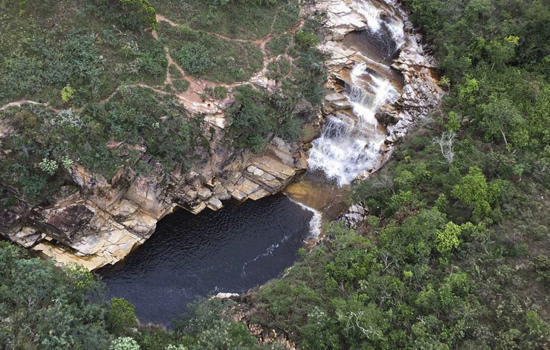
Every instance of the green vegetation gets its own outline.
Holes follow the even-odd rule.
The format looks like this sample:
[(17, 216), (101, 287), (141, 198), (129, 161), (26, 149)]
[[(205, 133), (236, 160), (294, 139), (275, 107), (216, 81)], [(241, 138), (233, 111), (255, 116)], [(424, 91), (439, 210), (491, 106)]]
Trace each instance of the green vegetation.
[[(70, 105), (81, 106), (90, 101), (97, 101), (110, 95), (119, 85), (140, 82), (156, 85), (165, 80), (166, 60), (162, 45), (149, 34), (130, 26), (123, 26), (114, 18), (107, 16), (102, 20), (96, 19), (101, 6), (94, 6), (94, 1), (29, 1), (1, 0), (0, 5), (2, 38), (0, 38), (0, 104), (24, 98), (49, 103), (54, 106)], [(100, 2), (109, 9), (108, 13), (113, 14), (119, 13), (106, 3)], [(119, 15), (127, 19), (128, 15)]]
[(124, 28), (132, 30), (142, 30), (147, 27), (155, 30), (157, 29), (156, 10), (151, 5), (148, 0), (88, 0), (95, 5), (94, 11), (98, 13), (105, 18), (118, 23)]
[(188, 74), (214, 82), (229, 83), (248, 80), (254, 73), (260, 70), (263, 64), (263, 57), (259, 48), (254, 44), (247, 42), (236, 42), (215, 36), (199, 30), (195, 30), (183, 25), (173, 27), (163, 22), (160, 27), (160, 36), (169, 48), (172, 56)]
[(8, 350), (30, 349), (63, 350), (67, 349), (120, 350), (161, 350), (172, 349), (176, 350), (231, 349), (260, 349), (257, 340), (250, 334), (244, 324), (231, 321), (227, 310), (234, 304), (217, 300), (206, 301), (194, 306), (186, 316), (177, 322), (175, 330), (169, 332), (162, 329), (137, 325), (133, 306), (123, 299), (115, 298), (109, 303), (99, 304), (104, 298), (102, 283), (87, 270), (75, 267), (55, 268), (52, 262), (36, 258), (30, 258), (23, 249), (5, 242), (0, 242), (0, 348)]
[(88, 302), (86, 296), (96, 295), (100, 290), (100, 286), (91, 273), (78, 268), (72, 268), (61, 270), (54, 268), (53, 264), (36, 258), (30, 259), (22, 249), (5, 242), (0, 242), (0, 347), (4, 349), (107, 349), (110, 341), (110, 336), (105, 329), (103, 308), (96, 304)]
[(297, 141), (302, 134), (302, 126), (305, 122), (312, 121), (315, 117), (314, 107), (320, 105), (324, 91), (322, 85), (326, 77), (321, 63), (323, 58), (316, 48), (321, 18), (314, 17), (307, 21), (302, 30), (308, 36), (315, 39), (301, 45), (295, 44), (295, 40), (289, 41), (287, 48), (290, 56), (281, 58), (270, 63), (268, 67), (268, 77), (274, 80), (280, 87), (277, 93), (271, 94), (246, 86), (235, 89), (236, 102), (226, 112), (232, 119), (230, 134), (237, 147), (248, 148), (258, 152), (262, 150), (272, 136), (277, 135), (289, 141)]
[(226, 98), (228, 94), (228, 89), (224, 86), (217, 86), (213, 87), (205, 87), (204, 91), (207, 95), (216, 100), (222, 100)]
[[(174, 169), (186, 171), (192, 164), (204, 161), (209, 144), (203, 135), (206, 129), (201, 115), (190, 115), (174, 94), (187, 92), (192, 76), (223, 84), (245, 82), (264, 67), (264, 56), (261, 48), (273, 35), (275, 45), (270, 44), (266, 54), (287, 53), (277, 64), (277, 85), (269, 90), (249, 85), (240, 85), (230, 117), (236, 122), (228, 133), (228, 144), (236, 137), (235, 145), (260, 151), (274, 134), (294, 141), (298, 139), (302, 122), (315, 118), (314, 107), (320, 102), (321, 90), (317, 87), (324, 78), (320, 56), (315, 47), (315, 40), (294, 46), (293, 37), (299, 14), (298, 2), (281, 0), (234, 1), (216, 0), (187, 2), (135, 0), (24, 0), (0, 0), (0, 106), (14, 103), (0, 112), (0, 124), (3, 132), (0, 144), (0, 207), (3, 217), (14, 207), (51, 206), (59, 197), (79, 191), (74, 172), (90, 171), (95, 179), (113, 182), (123, 169), (129, 174), (162, 176)], [(171, 331), (138, 325), (133, 305), (118, 297), (104, 303), (103, 285), (92, 274), (72, 267), (58, 268), (50, 262), (30, 257), (21, 249), (0, 241), (0, 348), (10, 349), (257, 349), (261, 348), (243, 323), (232, 321), (233, 302), (216, 300), (199, 303)], [(218, 100), (226, 99), (233, 90), (232, 86), (209, 84), (202, 96)], [(181, 25), (171, 26), (165, 21), (157, 22), (157, 4), (163, 14), (175, 15)], [(186, 73), (174, 64), (168, 67), (167, 52)], [(309, 33), (316, 38), (315, 29), (310, 27)], [(184, 11), (189, 5), (194, 11)]]
[[(544, 349), (549, 347), (550, 310), (545, 302), (549, 287), (550, 253), (549, 220), (547, 214), (549, 186), (546, 130), (550, 116), (548, 106), (550, 83), (547, 69), (550, 50), (548, 32), (544, 29), (550, 22), (550, 3), (536, 0), (528, 6), (523, 2), (512, 0), (459, 1), (405, 0), (414, 20), (422, 27), (441, 65), (442, 85), (450, 91), (441, 108), (431, 116), (429, 122), (408, 136), (384, 170), (372, 178), (354, 185), (353, 200), (368, 207), (370, 216), (365, 224), (355, 232), (333, 224), (327, 230), (327, 241), (281, 278), (253, 292), (251, 304), (255, 307), (250, 320), (286, 333), (304, 349)], [(297, 32), (294, 43), (306, 43), (311, 39)]]
[[(509, 222), (488, 228), (485, 224), (473, 224), (469, 222), (459, 225), (452, 222), (455, 218), (414, 199), (405, 202), (401, 199), (399, 209), (390, 216), (376, 217), (359, 233), (333, 225), (327, 229), (328, 240), (287, 273), (281, 280), (271, 282), (254, 293), (251, 303), (255, 308), (251, 320), (284, 331), (304, 349), (336, 349), (364, 347), (375, 349), (449, 349), (454, 348), (485, 349), (544, 348), (548, 346), (548, 311), (543, 300), (547, 292), (543, 285), (535, 283), (536, 273), (529, 264), (529, 259), (550, 248), (547, 234), (538, 238)], [(516, 216), (521, 225), (529, 226), (533, 217), (544, 217), (544, 209), (535, 209), (539, 204), (533, 201), (521, 210), (534, 210), (529, 216)], [(548, 270), (542, 258), (537, 258), (541, 276)], [(385, 206), (392, 206), (396, 194), (384, 200)]]
[[(353, 186), (353, 200), (369, 209), (368, 221), (355, 231), (329, 224), (325, 241), (282, 277), (250, 293), (250, 321), (282, 332), (304, 349), (545, 349), (550, 347), (550, 310), (546, 302), (550, 286), (550, 218), (547, 214), (550, 192), (550, 80), (550, 2), (538, 0), (526, 4), (518, 0), (403, 0), (416, 24), (420, 26), (440, 63), (441, 85), (450, 93), (426, 123), (406, 138), (382, 172)], [(110, 178), (125, 165), (145, 173), (196, 162), (195, 149), (204, 146), (200, 118), (188, 116), (169, 94), (143, 87), (117, 88), (122, 84), (141, 82), (163, 85), (167, 64), (163, 48), (165, 44), (176, 61), (191, 75), (225, 83), (247, 80), (262, 67), (262, 53), (256, 44), (231, 38), (259, 40), (273, 33), (265, 48), (274, 57), (268, 66), (269, 77), (277, 82), (273, 93), (249, 85), (233, 88), (237, 102), (227, 111), (232, 123), (227, 131), (235, 146), (260, 152), (274, 135), (297, 141), (302, 122), (312, 119), (322, 96), (322, 58), (315, 48), (321, 18), (311, 18), (300, 30), (290, 31), (298, 17), (296, 1), (226, 0), (151, 1), (159, 11), (186, 25), (173, 27), (161, 22), (158, 42), (144, 28), (157, 26), (148, 1), (76, 2), (60, 1), (26, 2), (3, 0), (0, 5), (3, 34), (0, 38), (0, 102), (26, 97), (68, 109), (58, 112), (40, 105), (17, 106), (0, 113), (0, 122), (15, 130), (2, 140), (1, 183), (14, 188), (36, 203), (54, 195), (56, 189), (71, 182), (69, 173), (74, 162)], [(234, 303), (215, 300), (196, 304), (172, 331), (137, 326), (132, 305), (118, 298), (102, 306), (92, 302), (101, 288), (91, 275), (78, 269), (55, 269), (51, 263), (29, 258), (19, 249), (0, 241), (0, 346), (7, 348), (192, 349), (259, 348), (243, 324), (231, 321)], [(176, 67), (169, 67), (175, 91), (183, 92), (190, 86)], [(216, 86), (205, 91), (205, 98), (224, 99), (228, 90)], [(14, 205), (18, 199), (11, 194), (0, 202), (5, 206)], [(105, 103), (99, 101), (113, 93), (113, 97)], [(118, 9), (111, 15), (106, 6)]]
[(106, 315), (106, 324), (108, 329), (110, 333), (117, 334), (123, 334), (125, 331), (137, 326), (136, 318), (135, 313), (135, 306), (130, 303), (122, 298), (112, 298), (109, 309)]
[[(19, 190), (31, 201), (38, 201), (46, 199), (65, 181), (69, 180), (70, 166), (75, 162), (82, 165), (90, 171), (101, 174), (110, 180), (123, 166), (131, 166), (139, 172), (154, 172), (158, 161), (164, 169), (170, 170), (179, 163), (186, 167), (198, 159), (195, 153), (201, 147), (207, 146), (200, 132), (202, 122), (199, 117), (189, 118), (183, 108), (173, 103), (169, 95), (158, 94), (146, 88), (126, 88), (117, 93), (108, 103), (96, 105), (88, 105), (80, 112), (66, 110), (56, 113), (42, 107), (30, 105), (20, 108), (12, 108), (0, 113), (0, 120), (12, 126), (16, 131), (5, 137), (0, 147), (6, 155), (0, 159), (2, 182)], [(152, 160), (147, 163), (141, 158), (146, 153)]]
[(172, 63), (169, 67), (169, 71), (172, 81), (172, 85), (175, 90), (176, 93), (181, 93), (186, 92), (190, 85), (190, 83), (188, 80), (184, 79), (182, 74), (178, 68), (173, 64)]
[[(272, 29), (274, 34), (280, 34), (292, 28), (298, 20), (299, 15), (298, 0), (254, 0), (248, 1), (234, 0), (188, 0), (184, 2), (177, 0), (153, 0), (152, 4), (158, 11), (175, 22), (188, 24), (190, 28), (207, 32), (220, 34), (230, 38), (239, 39), (258, 39), (266, 37)], [(277, 17), (273, 16), (277, 13)]]
[[(263, 67), (264, 58), (258, 41), (234, 40), (223, 29), (225, 23), (247, 30), (256, 28), (265, 31), (260, 35), (255, 32), (247, 37), (260, 39), (269, 33), (279, 36), (288, 31), (298, 22), (299, 9), (296, 1), (256, 1), (253, 6), (239, 2), (219, 1), (188, 3), (195, 6), (197, 18), (207, 15), (220, 19), (219, 31), (210, 33), (208, 27), (199, 26), (190, 18), (181, 18), (183, 24), (172, 26), (164, 21), (157, 23), (156, 10), (148, 0), (17, 1), (1, 0), (0, 5), (2, 36), (0, 40), (0, 105), (25, 99), (35, 102), (0, 111), (0, 121), (11, 130), (0, 145), (3, 152), (0, 175), (1, 184), (32, 204), (48, 204), (61, 186), (77, 189), (71, 177), (72, 165), (81, 165), (88, 170), (109, 180), (124, 167), (130, 167), (140, 175), (166, 171), (182, 166), (184, 170), (197, 161), (208, 142), (202, 136), (202, 117), (188, 115), (172, 93), (185, 93), (192, 84), (177, 65), (168, 66), (165, 48), (188, 75), (222, 83), (234, 83), (248, 80)], [(255, 100), (268, 115), (254, 116), (246, 111), (240, 113), (237, 109), (248, 102), (239, 103), (233, 112), (236, 122), (235, 127), (243, 127), (245, 135), (237, 135), (237, 146), (261, 151), (270, 137), (276, 134), (295, 141), (299, 136), (299, 125), (313, 115), (311, 106), (303, 103), (304, 98), (314, 103), (320, 100), (318, 84), (323, 78), (319, 55), (312, 42), (295, 50), (287, 32), (279, 45), (279, 50), (292, 51), (292, 55), (280, 61), (276, 79), (282, 84), (273, 94), (260, 89), (254, 90)], [(215, 85), (206, 89), (201, 97), (222, 100), (228, 96), (228, 87)], [(192, 12), (168, 10), (176, 3), (169, 1), (160, 6), (168, 12), (194, 16)], [(247, 20), (239, 23), (231, 14), (235, 10)], [(151, 34), (151, 30), (158, 30), (158, 40)], [(252, 95), (241, 94), (240, 101)], [(252, 91), (251, 87), (242, 87), (243, 91)]]
[(272, 56), (277, 56), (282, 54), (286, 51), (289, 46), (290, 42), (290, 36), (286, 34), (282, 34), (284, 35), (277, 36), (273, 38), (268, 42), (267, 41), (266, 47), (269, 51)]

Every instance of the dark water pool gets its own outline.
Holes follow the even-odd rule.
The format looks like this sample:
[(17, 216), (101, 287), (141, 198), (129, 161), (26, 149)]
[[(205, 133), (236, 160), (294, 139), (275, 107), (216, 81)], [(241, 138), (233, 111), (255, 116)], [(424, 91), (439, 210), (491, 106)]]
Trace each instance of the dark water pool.
[(292, 202), (285, 196), (277, 195), (260, 200), (231, 205), (217, 212), (206, 210), (197, 216), (182, 210), (168, 216), (159, 222), (156, 232), (146, 243), (135, 250), (123, 262), (98, 270), (107, 284), (110, 296), (124, 297), (136, 306), (136, 313), (141, 322), (151, 322), (166, 325), (186, 310), (186, 305), (198, 296), (206, 296), (220, 292), (242, 293), (279, 275), (296, 260), (298, 250), (309, 233), (309, 222), (313, 214)]

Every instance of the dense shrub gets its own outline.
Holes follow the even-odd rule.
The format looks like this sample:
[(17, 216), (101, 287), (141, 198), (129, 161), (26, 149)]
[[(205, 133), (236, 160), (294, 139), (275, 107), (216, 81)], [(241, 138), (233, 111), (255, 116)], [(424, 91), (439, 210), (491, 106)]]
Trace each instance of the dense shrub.
[(110, 20), (115, 20), (124, 28), (132, 30), (142, 30), (146, 28), (157, 29), (156, 12), (155, 8), (150, 3), (148, 0), (89, 0), (96, 8), (92, 10)]
[(185, 43), (182, 47), (176, 54), (177, 59), (182, 62), (182, 66), (183, 66), (185, 70), (192, 74), (196, 74), (201, 75), (211, 68), (213, 63), (211, 58), (209, 54), (209, 50), (201, 44), (197, 43)]
[(5, 242), (0, 243), (0, 347), (7, 349), (56, 349), (69, 348), (92, 349), (109, 349), (110, 337), (104, 326), (104, 310), (97, 304), (88, 302), (86, 295), (90, 296), (100, 291), (100, 286), (91, 273), (79, 268), (57, 270), (52, 263), (29, 257), (22, 249)]
[(123, 334), (124, 331), (134, 327), (137, 325), (135, 313), (135, 306), (130, 303), (122, 298), (112, 298), (110, 304), (109, 311), (107, 312), (106, 319), (107, 326), (111, 334)]
[[(200, 117), (188, 118), (186, 111), (180, 106), (173, 104), (169, 96), (160, 96), (145, 88), (132, 88), (119, 93), (108, 103), (101, 105), (88, 105), (79, 113), (70, 110), (55, 112), (39, 107), (30, 106), (22, 108), (16, 108), (0, 113), (0, 118), (5, 119), (19, 129), (6, 137), (1, 145), (2, 150), (15, 150), (6, 157), (0, 159), (2, 180), (7, 184), (21, 190), (31, 202), (47, 199), (61, 184), (73, 163), (84, 165), (90, 171), (101, 174), (110, 180), (123, 166), (130, 166), (139, 173), (146, 174), (159, 170), (156, 164), (168, 171), (178, 164), (186, 168), (195, 160), (201, 157), (200, 148), (206, 146), (199, 130), (202, 122)], [(152, 164), (146, 163), (140, 160), (145, 151), (152, 159)]]

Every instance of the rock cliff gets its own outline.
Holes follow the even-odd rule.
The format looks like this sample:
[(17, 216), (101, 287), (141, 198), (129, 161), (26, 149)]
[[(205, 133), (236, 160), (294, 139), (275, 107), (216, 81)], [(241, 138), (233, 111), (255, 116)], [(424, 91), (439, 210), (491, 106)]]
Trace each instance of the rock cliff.
[[(63, 263), (76, 263), (92, 269), (117, 262), (152, 235), (159, 219), (179, 208), (196, 213), (206, 209), (219, 210), (225, 201), (232, 198), (239, 201), (250, 199), (255, 200), (281, 191), (298, 175), (307, 170), (307, 156), (304, 150), (311, 139), (305, 140), (300, 144), (289, 144), (276, 136), (260, 155), (229, 148), (218, 141), (224, 138), (226, 122), (222, 110), (232, 103), (229, 99), (204, 117), (214, 134), (207, 161), (203, 164), (196, 164), (190, 171), (158, 172), (149, 176), (139, 176), (129, 167), (121, 169), (111, 181), (78, 165), (71, 166), (70, 175), (79, 188), (77, 192), (63, 194), (49, 207), (30, 206), (19, 197), (11, 209), (0, 213), (0, 233), (11, 240)], [(422, 50), (419, 36), (414, 33), (403, 12), (385, 3), (372, 2), (385, 16), (396, 17), (405, 22), (406, 40), (401, 46), (398, 57), (392, 60), (392, 72), (381, 70), (381, 74), (391, 75), (399, 87), (400, 97), (394, 104), (385, 106), (377, 117), (387, 132), (386, 159), (393, 143), (405, 134), (414, 121), (425, 115), (438, 101), (442, 93), (433, 74), (434, 61)], [(308, 16), (314, 13), (325, 13), (325, 39), (318, 48), (328, 55), (326, 63), (329, 77), (326, 87), (330, 90), (325, 99), (320, 119), (337, 111), (345, 111), (352, 108), (341, 94), (351, 68), (356, 62), (366, 62), (375, 69), (382, 67), (367, 59), (358, 47), (348, 44), (349, 35), (369, 28), (369, 18), (358, 9), (364, 1), (321, 0), (303, 9), (302, 16)], [(194, 102), (188, 109), (204, 111), (199, 102)], [(310, 126), (314, 130), (318, 130), (319, 125)]]
[[(374, 80), (378, 78), (390, 81), (399, 95), (395, 98), (388, 101), (379, 108), (375, 116), (378, 122), (375, 133), (384, 135), (384, 141), (374, 153), (379, 154), (379, 158), (369, 172), (358, 175), (361, 177), (378, 170), (390, 157), (394, 144), (408, 132), (416, 121), (426, 116), (439, 102), (444, 92), (438, 85), (437, 75), (435, 71), (436, 62), (423, 48), (421, 35), (416, 33), (406, 13), (392, 0), (381, 1), (375, 0), (319, 0), (313, 8), (314, 11), (326, 13), (325, 27), (327, 31), (325, 39), (319, 48), (328, 56), (326, 63), (329, 75), (326, 87), (333, 91), (326, 95), (323, 110), (324, 116), (348, 116), (347, 120), (354, 122), (357, 118), (351, 102), (349, 89), (353, 89), (353, 69), (359, 65), (366, 66), (363, 80)], [(376, 91), (366, 91), (365, 95), (376, 95)]]

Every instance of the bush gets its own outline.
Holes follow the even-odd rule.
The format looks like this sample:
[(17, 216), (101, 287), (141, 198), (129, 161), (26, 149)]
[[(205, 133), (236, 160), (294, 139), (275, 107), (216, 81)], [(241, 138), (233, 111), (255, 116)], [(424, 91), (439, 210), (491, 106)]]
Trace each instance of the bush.
[(0, 349), (88, 349), (107, 350), (111, 338), (104, 326), (104, 311), (99, 304), (91, 303), (88, 298), (101, 300), (100, 285), (89, 271), (77, 268), (64, 270), (55, 267), (51, 261), (44, 261), (38, 258), (30, 258), (24, 250), (6, 242), (0, 242)]
[(50, 176), (53, 176), (57, 171), (58, 167), (58, 163), (54, 160), (44, 158), (38, 165), (41, 170)]
[(233, 304), (230, 302), (225, 302), (218, 299), (206, 300), (190, 305), (190, 311), (180, 320), (175, 322), (176, 328), (176, 333), (182, 336), (182, 346), (186, 346), (195, 349), (259, 349), (257, 341), (249, 332), (247, 328), (243, 323), (230, 321), (226, 314), (227, 310)]
[(61, 97), (62, 101), (66, 103), (73, 99), (76, 90), (71, 87), (70, 85), (66, 85), (60, 92)]
[(210, 87), (206, 87), (204, 91), (209, 96), (217, 100), (221, 100), (227, 97), (228, 91), (226, 87), (224, 86), (215, 86), (214, 88)]
[(121, 337), (116, 339), (112, 342), (110, 347), (109, 350), (140, 350), (140, 346), (139, 345), (133, 338), (127, 337)]
[(89, 0), (96, 7), (95, 12), (108, 19), (116, 21), (121, 26), (126, 29), (135, 30), (142, 30), (148, 27), (155, 31), (158, 25), (156, 19), (156, 10), (150, 3), (148, 0)]
[(136, 326), (137, 322), (135, 314), (135, 306), (123, 298), (112, 298), (110, 304), (109, 310), (106, 316), (107, 325), (110, 332), (114, 334), (122, 334), (127, 333), (129, 329)]
[(176, 52), (176, 56), (179, 61), (182, 62), (184, 69), (191, 74), (203, 75), (208, 70), (212, 67), (212, 60), (209, 53), (209, 50), (200, 43), (187, 43), (182, 46), (181, 49)]
[(182, 93), (188, 90), (190, 83), (188, 80), (182, 79), (177, 79), (172, 81), (172, 84), (177, 93)]

